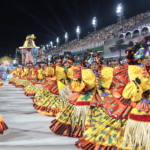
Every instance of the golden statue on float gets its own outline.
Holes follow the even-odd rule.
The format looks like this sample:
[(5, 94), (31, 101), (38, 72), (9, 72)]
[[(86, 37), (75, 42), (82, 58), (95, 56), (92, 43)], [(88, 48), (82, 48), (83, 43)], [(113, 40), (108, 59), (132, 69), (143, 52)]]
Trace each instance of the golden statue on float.
[(34, 40), (35, 39), (36, 39), (35, 35), (33, 35), (35, 34), (29, 35), (26, 37), (26, 41), (25, 41), (23, 46), (18, 48), (21, 50), (22, 58), (22, 64), (33, 63), (34, 63), (34, 58), (31, 53), (31, 51), (34, 47), (35, 50), (38, 50), (40, 48), (36, 46)]

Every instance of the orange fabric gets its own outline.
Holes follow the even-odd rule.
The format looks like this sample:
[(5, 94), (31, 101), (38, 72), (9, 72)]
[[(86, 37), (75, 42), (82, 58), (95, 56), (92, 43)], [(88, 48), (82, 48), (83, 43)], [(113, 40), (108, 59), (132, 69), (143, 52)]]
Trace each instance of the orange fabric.
[(75, 104), (78, 99), (80, 95), (79, 93), (73, 93), (69, 96), (68, 101), (70, 104)]
[(52, 121), (50, 128), (55, 134), (66, 136), (73, 137), (81, 137), (82, 135), (82, 127), (78, 126), (75, 126), (75, 127), (73, 130), (72, 127), (70, 124), (66, 124), (62, 123), (55, 119), (55, 120)]

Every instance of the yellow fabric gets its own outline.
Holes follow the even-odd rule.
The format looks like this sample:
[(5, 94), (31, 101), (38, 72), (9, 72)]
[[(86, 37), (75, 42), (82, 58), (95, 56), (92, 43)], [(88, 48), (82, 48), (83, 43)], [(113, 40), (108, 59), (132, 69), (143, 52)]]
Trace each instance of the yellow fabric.
[(17, 68), (16, 71), (19, 72), (22, 70), (19, 68)]
[(39, 69), (38, 72), (38, 78), (39, 80), (43, 80), (45, 77), (45, 71), (43, 69)]
[(21, 77), (24, 77), (28, 75), (29, 71), (28, 67), (27, 69), (26, 67), (21, 75)]
[(46, 115), (57, 115), (55, 114), (67, 105), (67, 102), (65, 102), (61, 99), (59, 95), (56, 95), (49, 92), (50, 91), (45, 88), (44, 88), (42, 89), (36, 93), (34, 100), (34, 103), (38, 106), (44, 107), (45, 108), (54, 110), (54, 112), (52, 111), (48, 112), (44, 110), (43, 110), (37, 111)]
[(81, 82), (76, 80), (74, 80), (74, 82), (73, 80), (71, 84), (72, 90), (73, 91), (79, 93), (85, 88), (85, 84), (82, 80)]
[[(142, 97), (143, 90), (142, 90), (141, 86), (137, 85), (134, 84), (136, 83), (131, 82), (129, 83), (128, 83), (123, 91), (123, 94), (122, 94), (125, 99), (130, 99), (134, 102), (139, 101)], [(139, 89), (137, 89), (138, 86)]]
[[(147, 112), (143, 111), (138, 111), (138, 109), (137, 108), (133, 108), (131, 112), (132, 114), (141, 115), (150, 115), (150, 111)], [(148, 105), (149, 111), (150, 109), (150, 105)], [(138, 103), (138, 105), (139, 105), (139, 104)]]
[(56, 70), (56, 76), (57, 80), (65, 79), (66, 78), (66, 74), (64, 68), (62, 67), (58, 67), (57, 65)]
[(73, 80), (73, 68), (72, 67), (68, 69), (67, 76), (69, 79)]
[(82, 80), (85, 82), (88, 89), (89, 90), (95, 87), (95, 82), (96, 78), (95, 75), (91, 69), (82, 69)]
[(46, 72), (46, 76), (53, 76), (54, 74), (54, 68), (49, 66), (47, 68), (46, 66), (45, 74)]
[(102, 79), (102, 87), (104, 88), (109, 89), (111, 85), (113, 77), (113, 68), (108, 67), (104, 67), (104, 69), (103, 67), (101, 71)]
[(61, 81), (57, 81), (58, 89), (59, 91), (66, 85), (61, 82)]
[(130, 81), (135, 80), (137, 78), (138, 78), (142, 81), (141, 82), (140, 86), (142, 87), (143, 91), (145, 91), (149, 89), (150, 89), (150, 77), (148, 73), (147, 74), (147, 78), (144, 78), (142, 75), (142, 68), (138, 66), (134, 65), (129, 65), (128, 68), (128, 72)]
[(36, 79), (36, 75), (34, 69), (31, 70), (31, 75), (32, 79)]
[(0, 121), (4, 120), (2, 119), (2, 115), (0, 113)]
[[(30, 35), (29, 34), (26, 38), (26, 42), (25, 40), (23, 47), (28, 47), (33, 48), (31, 47), (36, 47), (34, 40), (36, 37), (35, 38), (34, 34)], [(30, 42), (29, 43), (29, 41), (30, 41)]]
[(16, 69), (16, 74), (19, 75), (20, 75), (21, 71), (21, 69), (19, 68)]
[[(79, 92), (83, 90), (85, 88), (85, 84), (88, 91), (89, 90), (95, 88), (96, 84), (95, 86), (96, 82), (96, 78), (95, 75), (91, 69), (83, 69), (82, 72), (82, 80), (81, 82), (74, 80), (71, 85), (72, 85), (73, 92), (74, 91)], [(110, 85), (111, 85), (113, 76), (113, 69), (109, 67), (104, 67), (102, 70), (102, 86), (105, 88), (109, 89)]]
[(36, 38), (34, 34), (30, 35), (29, 34), (26, 38), (26, 40), (31, 39), (35, 39)]
[[(134, 102), (138, 101), (142, 98), (142, 94), (143, 92), (148, 90), (149, 88), (150, 90), (150, 77), (147, 72), (147, 77), (145, 78), (143, 77), (142, 72), (142, 68), (138, 66), (133, 65), (129, 65), (128, 68), (128, 72), (130, 81), (131, 82), (127, 84), (123, 92), (123, 97), (127, 99), (131, 99)], [(133, 80), (137, 79), (135, 78), (139, 78), (141, 82), (140, 84), (135, 85), (135, 83), (133, 83)], [(138, 88), (140, 89), (137, 89)], [(137, 92), (138, 91), (140, 92)]]

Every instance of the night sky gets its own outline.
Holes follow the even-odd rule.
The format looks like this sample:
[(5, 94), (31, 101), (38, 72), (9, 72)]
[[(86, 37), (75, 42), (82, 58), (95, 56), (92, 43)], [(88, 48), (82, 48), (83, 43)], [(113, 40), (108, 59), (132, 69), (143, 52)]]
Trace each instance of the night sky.
[(26, 36), (30, 34), (34, 34), (37, 38), (35, 41), (38, 46), (49, 43), (51, 41), (56, 41), (56, 36), (60, 37), (60, 42), (64, 44), (64, 33), (68, 31), (70, 39), (75, 39), (76, 37), (75, 30), (77, 25), (81, 26), (82, 37), (93, 31), (91, 23), (92, 17), (96, 16), (98, 20), (98, 29), (106, 26), (116, 22), (117, 20), (115, 11), (116, 5), (120, 2), (122, 2), (124, 6), (124, 12), (126, 19), (144, 11), (150, 10), (150, 0), (42, 0), (38, 1), (34, 0), (3, 0), (0, 5), (0, 34), (1, 32), (0, 41), (0, 56), (7, 55), (14, 56), (15, 50), (18, 47), (23, 45)]

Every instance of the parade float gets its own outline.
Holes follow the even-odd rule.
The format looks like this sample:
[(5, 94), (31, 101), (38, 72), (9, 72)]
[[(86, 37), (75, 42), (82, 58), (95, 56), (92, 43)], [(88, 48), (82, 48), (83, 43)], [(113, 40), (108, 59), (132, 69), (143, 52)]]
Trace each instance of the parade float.
[(36, 38), (34, 34), (30, 35), (27, 36), (23, 46), (21, 47), (19, 47), (20, 52), (22, 56), (22, 64), (25, 65), (29, 63), (37, 64), (36, 63), (36, 58), (38, 57), (39, 53), (39, 48), (40, 47), (36, 46), (34, 39), (35, 41)]
[(8, 76), (11, 75), (11, 71), (12, 71), (14, 67), (13, 66), (13, 61), (11, 57), (5, 56), (3, 57), (1, 57), (0, 60), (0, 78), (5, 81), (6, 80), (10, 77)]

